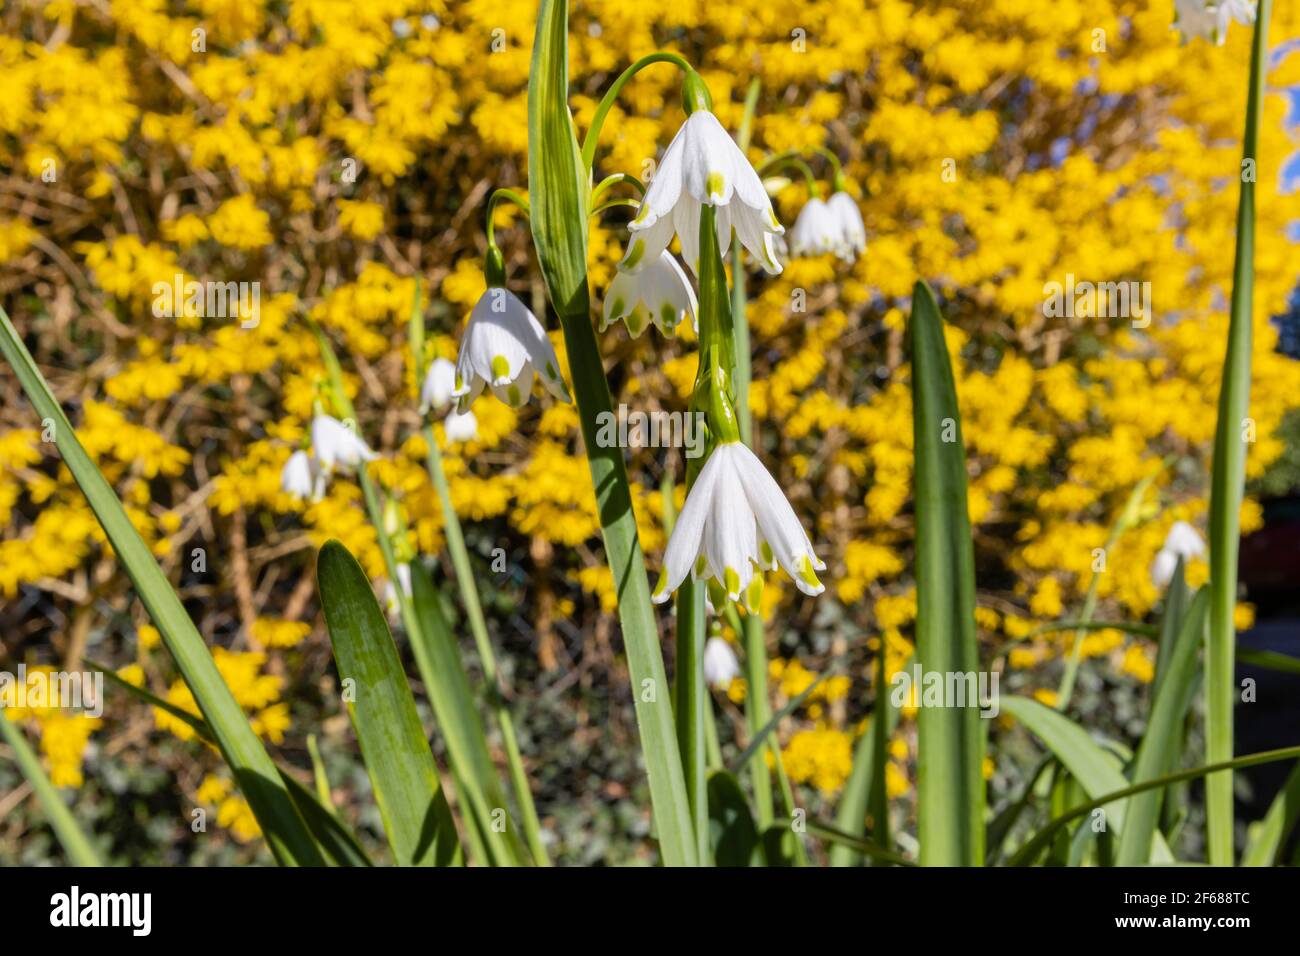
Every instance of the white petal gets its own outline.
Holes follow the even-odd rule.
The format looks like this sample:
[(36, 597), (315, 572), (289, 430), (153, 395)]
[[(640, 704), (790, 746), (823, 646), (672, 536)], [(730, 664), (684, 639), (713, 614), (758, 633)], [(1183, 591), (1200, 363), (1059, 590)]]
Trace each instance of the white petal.
[(739, 153), (739, 149), (714, 115), (707, 110), (696, 110), (687, 120), (680, 135), (685, 135), (682, 177), (683, 187), (697, 202), (724, 206), (731, 200), (735, 186), (735, 158), (747, 163)]
[(706, 682), (712, 686), (721, 689), (726, 688), (739, 673), (740, 668), (735, 652), (724, 638), (712, 637), (706, 641), (703, 658), (703, 669)]
[(732, 449), (744, 447), (737, 442), (718, 446), (710, 457), (710, 463), (716, 458), (720, 463), (718, 482), (713, 494), (713, 503), (704, 536), (705, 549), (713, 576), (722, 584), (731, 600), (739, 600), (753, 577), (753, 562), (758, 556), (755, 517), (746, 498), (745, 489), (734, 463)]
[(427, 411), (431, 408), (441, 408), (450, 403), (455, 387), (456, 365), (441, 357), (434, 360), (427, 372), (421, 390), (421, 412)]
[(635, 221), (629, 226), (631, 231), (626, 252), (618, 267), (620, 271), (634, 274), (638, 273), (665, 251), (671, 241), (674, 230), (674, 210), (670, 209), (662, 216), (645, 226), (639, 228)]
[(825, 588), (816, 579), (813, 570), (824, 570), (825, 564), (817, 558), (808, 537), (780, 487), (753, 453), (741, 443), (731, 443), (736, 448), (735, 461), (749, 503), (753, 511), (763, 538), (770, 546), (776, 559), (802, 590), (811, 595), (819, 594)]
[(664, 555), (663, 568), (652, 599), (656, 603), (664, 603), (691, 572), (701, 551), (705, 527), (712, 505), (712, 494), (721, 470), (721, 462), (715, 463), (712, 455), (702, 469), (690, 491), (675, 524)]

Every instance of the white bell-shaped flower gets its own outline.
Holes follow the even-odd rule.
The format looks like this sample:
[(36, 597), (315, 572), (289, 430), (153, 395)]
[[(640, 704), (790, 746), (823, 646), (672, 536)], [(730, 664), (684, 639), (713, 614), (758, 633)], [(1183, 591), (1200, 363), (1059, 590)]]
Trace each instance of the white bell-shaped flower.
[(772, 239), (784, 232), (757, 172), (711, 111), (700, 108), (691, 113), (666, 150), (632, 224), (628, 249), (619, 267), (622, 271), (636, 273), (656, 261), (677, 233), (685, 262), (698, 275), (700, 209), (704, 204), (715, 206), (719, 247), (724, 257), (729, 249), (733, 227), (743, 246), (773, 275), (782, 272), (772, 247)]
[(752, 451), (738, 441), (720, 443), (709, 457), (689, 493), (667, 547), (662, 572), (652, 598), (662, 604), (691, 572), (698, 579), (714, 578), (732, 600), (738, 600), (752, 582), (755, 569), (774, 569), (779, 563), (803, 592), (814, 596), (825, 590), (815, 572), (826, 567), (815, 555), (809, 539), (783, 492)]
[(456, 374), (456, 365), (445, 358), (438, 357), (431, 363), (422, 384), (420, 410), (422, 414), (432, 409), (440, 410), (453, 402)]
[(317, 414), (313, 420), (311, 429), (313, 452), (324, 474), (339, 468), (354, 470), (366, 462), (374, 460), (377, 456), (357, 434), (354, 430), (337, 419), (325, 414)]
[(1245, 25), (1254, 24), (1256, 17), (1256, 5), (1254, 0), (1175, 0), (1176, 15), (1174, 25), (1186, 42), (1199, 37), (1220, 46), (1225, 43), (1230, 21), (1234, 19)]
[(1180, 557), (1185, 563), (1191, 559), (1203, 557), (1207, 553), (1204, 541), (1196, 530), (1189, 523), (1180, 520), (1174, 523), (1167, 534), (1164, 544), (1153, 560), (1151, 568), (1152, 581), (1159, 588), (1165, 588), (1172, 579)]
[(843, 191), (836, 191), (825, 204), (838, 228), (840, 236), (840, 244), (836, 251), (840, 258), (851, 261), (866, 250), (866, 230), (860, 209), (851, 195)]
[(541, 324), (523, 302), (503, 287), (489, 287), (473, 309), (461, 345), (452, 395), (459, 400), (459, 410), (464, 412), (487, 384), (499, 399), (513, 407), (518, 407), (527, 402), (531, 392), (535, 372), (540, 375), (545, 386), (556, 398), (569, 403), (571, 399), (560, 374), (556, 353)]
[(740, 672), (740, 666), (736, 655), (730, 644), (724, 638), (712, 637), (706, 641), (702, 663), (705, 682), (718, 689), (726, 689)]
[(461, 413), (454, 408), (448, 415), (444, 423), (444, 431), (448, 442), (468, 442), (474, 440), (477, 436), (477, 420), (472, 410)]
[(305, 498), (313, 496), (316, 488), (313, 463), (310, 455), (304, 449), (293, 452), (282, 468), (281, 477), (281, 490), (297, 498)]
[(602, 332), (621, 318), (633, 338), (638, 338), (652, 320), (665, 335), (673, 335), (681, 321), (689, 317), (698, 332), (697, 299), (691, 284), (684, 271), (671, 254), (664, 249), (653, 263), (635, 273), (617, 272), (605, 296), (601, 326)]
[(814, 196), (805, 204), (789, 234), (789, 249), (795, 257), (811, 257), (833, 252), (837, 253), (845, 246), (842, 228), (826, 202)]
[(391, 578), (384, 583), (384, 603), (390, 616), (396, 616), (400, 610), (400, 602), (402, 595), (408, 598), (412, 595), (411, 570), (409, 563), (397, 563), (396, 568), (398, 583), (401, 589), (400, 595)]

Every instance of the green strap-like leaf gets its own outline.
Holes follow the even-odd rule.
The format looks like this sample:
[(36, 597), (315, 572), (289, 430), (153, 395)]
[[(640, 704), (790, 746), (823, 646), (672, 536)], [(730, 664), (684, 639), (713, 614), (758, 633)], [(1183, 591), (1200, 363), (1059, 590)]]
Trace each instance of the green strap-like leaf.
[[(848, 834), (861, 834), (866, 816), (870, 813), (873, 821), (872, 838), (876, 846), (889, 845), (889, 828), (885, 768), (888, 758), (887, 745), (897, 723), (898, 711), (891, 704), (885, 678), (885, 655), (882, 648), (876, 657), (875, 698), (870, 724), (855, 746), (851, 773), (837, 804), (836, 828)], [(856, 866), (863, 856), (850, 845), (837, 841), (829, 854), (829, 865), (839, 867)]]
[[(1209, 595), (1203, 589), (1197, 593), (1184, 617), (1162, 679), (1155, 688), (1151, 712), (1130, 773), (1130, 779), (1134, 784), (1154, 779), (1174, 770), (1182, 750), (1182, 728), (1191, 699), (1190, 691), (1197, 678), (1197, 655), (1202, 643)], [(1152, 790), (1132, 799), (1129, 803), (1126, 819), (1119, 841), (1117, 859), (1119, 865), (1131, 866), (1148, 862), (1160, 814), (1162, 791)]]
[(319, 552), (317, 567), (318, 588), (345, 697), (390, 846), (399, 865), (457, 865), (463, 861), (455, 827), (397, 650), (367, 578), (353, 556), (338, 541), (329, 541)]
[(612, 571), (635, 708), (661, 854), (666, 865), (694, 865), (698, 857), (664, 665), (622, 450), (603, 446), (597, 437), (597, 422), (614, 412), (591, 317), (586, 267), (588, 172), (583, 167), (568, 105), (567, 0), (541, 0), (529, 85), (529, 167), (530, 227), (550, 296), (562, 322), (573, 387), (595, 492), (607, 560)]
[(759, 835), (744, 794), (734, 776), (724, 771), (718, 771), (710, 775), (707, 786), (708, 792), (707, 808), (710, 850), (714, 864), (719, 867), (748, 867), (754, 862), (759, 843)]
[[(1244, 490), (1247, 441), (1243, 432), (1249, 412), (1253, 326), (1253, 274), (1255, 230), (1255, 188), (1261, 93), (1267, 61), (1267, 34), (1272, 0), (1260, 0), (1254, 32), (1246, 113), (1229, 328), (1220, 389), (1212, 469), (1209, 518), (1210, 586), (1209, 630), (1206, 655), (1206, 757), (1211, 763), (1227, 761), (1233, 754), (1234, 660), (1240, 513)], [(1231, 771), (1213, 775), (1205, 781), (1209, 863), (1227, 867), (1233, 863), (1233, 784)]]
[(1300, 816), (1300, 762), (1298, 762), (1287, 778), (1282, 788), (1275, 798), (1263, 820), (1252, 826), (1247, 847), (1242, 859), (1242, 865), (1255, 867), (1275, 865), (1278, 861), (1277, 857)]
[[(1040, 739), (1066, 769), (1088, 797), (1095, 798), (1107, 792), (1123, 790), (1128, 784), (1120, 768), (1118, 759), (1098, 745), (1084, 729), (1057, 711), (1026, 697), (1008, 696), (1000, 698), (1000, 709), (1022, 723)], [(1121, 801), (1105, 807), (1107, 830), (1122, 833), (1125, 827), (1126, 807)], [(1152, 858), (1158, 862), (1169, 862), (1173, 858), (1160, 834), (1155, 834)]]
[(41, 418), (50, 424), (59, 453), (86, 498), (141, 599), (215, 737), (221, 751), (277, 859), (285, 865), (323, 865), (324, 861), (265, 749), (220, 674), (210, 652), (147, 545), (135, 529), (109, 483), (91, 460), (4, 310), (0, 308), (0, 348)]
[[(975, 674), (979, 667), (974, 616), (974, 559), (968, 512), (966, 463), (955, 386), (938, 307), (928, 286), (919, 282), (914, 287), (909, 333), (911, 346), (915, 468), (916, 579), (917, 583), (916, 656), (924, 672)], [(923, 865), (982, 865), (984, 856), (984, 787), (978, 701), (959, 707), (921, 707), (918, 714), (918, 826)]]
[(439, 597), (426, 569), (417, 560), (410, 565), (413, 604), (420, 623), (420, 640), (413, 648), (434, 710), (438, 728), (445, 741), (457, 782), (457, 794), (466, 802), (495, 866), (511, 866), (527, 863), (529, 856), (520, 839), (519, 829), (510, 815), (505, 795), (491, 756), (482, 719), (458, 646), (439, 605)]
[(16, 763), (36, 794), (59, 841), (73, 865), (84, 867), (98, 867), (103, 865), (89, 838), (83, 831), (42, 767), (39, 759), (24, 737), (22, 730), (5, 715), (4, 707), (0, 707), (0, 735), (13, 751)]

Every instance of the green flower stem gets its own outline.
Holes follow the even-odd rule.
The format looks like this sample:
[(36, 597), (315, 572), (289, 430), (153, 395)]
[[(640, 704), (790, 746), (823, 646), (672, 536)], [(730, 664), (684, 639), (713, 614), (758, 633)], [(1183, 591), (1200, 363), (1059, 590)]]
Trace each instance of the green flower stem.
[(645, 193), (645, 187), (636, 177), (626, 173), (615, 173), (607, 177), (593, 188), (590, 203), (594, 205), (600, 196), (615, 185), (623, 184), (630, 185), (634, 188), (639, 196), (643, 197)]
[(626, 83), (641, 70), (656, 63), (670, 63), (678, 67), (684, 75), (689, 76), (695, 72), (691, 66), (682, 56), (668, 52), (660, 51), (642, 57), (624, 70), (608, 89), (598, 106), (591, 125), (583, 142), (581, 152), (582, 163), (587, 170), (591, 170), (602, 127), (606, 117)]
[(530, 207), (528, 198), (512, 189), (500, 187), (493, 191), (489, 199), (487, 207), (485, 232), (489, 248), (495, 248), (494, 224), (496, 208), (502, 202), (511, 202), (528, 215)]
[(778, 154), (763, 163), (758, 170), (760, 177), (766, 171), (772, 171), (783, 168), (792, 168), (803, 174), (810, 198), (820, 198), (820, 187), (810, 166), (802, 159), (796, 155)]
[[(1253, 327), (1253, 275), (1255, 224), (1255, 187), (1263, 78), (1267, 62), (1267, 37), (1271, 0), (1260, 0), (1254, 32), (1245, 124), (1230, 319), (1219, 398), (1210, 495), (1209, 544), (1211, 595), (1205, 665), (1207, 762), (1212, 764), (1229, 762), (1233, 753), (1233, 729), (1235, 632), (1234, 615), (1236, 600), (1241, 506), (1244, 490), (1246, 447), (1242, 432), (1249, 408)], [(1209, 863), (1220, 866), (1232, 865), (1234, 856), (1233, 773), (1231, 769), (1205, 778)], [(1252, 176), (1244, 175), (1248, 163)]]
[(691, 809), (699, 864), (707, 864), (710, 852), (707, 790), (705, 714), (710, 705), (703, 675), (703, 653), (705, 630), (704, 584), (693, 580), (689, 574), (678, 590), (676, 597), (675, 715), (678, 746), (682, 758), (687, 794)]
[(428, 449), (428, 469), (442, 507), (445, 537), (463, 602), (482, 665), (489, 703), (500, 727), (513, 788), (520, 805), (525, 836), (531, 853), (539, 865), (548, 866), (549, 861), (541, 835), (541, 829), (511, 714), (501, 690), (497, 666), (474, 577), (472, 572), (460, 522), (453, 506), (439, 448), (431, 427), (426, 424), (423, 433)]

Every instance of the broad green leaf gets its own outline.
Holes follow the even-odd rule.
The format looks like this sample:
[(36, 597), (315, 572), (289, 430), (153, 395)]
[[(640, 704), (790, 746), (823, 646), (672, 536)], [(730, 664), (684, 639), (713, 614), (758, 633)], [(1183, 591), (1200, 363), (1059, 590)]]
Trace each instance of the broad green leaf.
[(457, 783), (457, 793), (469, 806), (474, 822), (497, 867), (519, 865), (528, 862), (528, 855), (519, 838), (519, 830), (509, 813), (506, 798), (492, 760), (478, 706), (455, 639), (448, 626), (439, 604), (439, 596), (422, 564), (416, 560), (410, 566), (413, 604), (421, 625), (422, 641), (413, 648), (439, 728), (445, 742)]
[[(925, 672), (975, 674), (979, 667), (974, 616), (974, 560), (968, 512), (966, 463), (955, 386), (938, 307), (928, 286), (919, 281), (914, 287), (909, 333), (911, 350), (915, 464), (916, 579), (917, 583), (916, 656)], [(978, 703), (962, 707), (922, 707), (919, 711), (917, 806), (921, 862), (925, 865), (983, 865), (984, 789)]]
[[(1022, 723), (1043, 742), (1088, 797), (1095, 798), (1104, 793), (1124, 789), (1128, 783), (1120, 768), (1118, 759), (1107, 752), (1090, 737), (1087, 731), (1058, 712), (1029, 698), (1014, 696), (1005, 696), (1000, 699), (1001, 710)], [(1120, 801), (1104, 807), (1107, 830), (1123, 833), (1126, 817), (1126, 805)], [(1151, 857), (1158, 862), (1170, 862), (1172, 857), (1162, 837), (1156, 833)], [(1054, 815), (1065, 808), (1054, 808)]]
[(339, 542), (331, 540), (320, 550), (317, 565), (319, 593), (349, 711), (393, 855), (398, 865), (457, 865), (463, 861), (455, 827), (396, 647), (366, 576), (354, 558)]
[[(1197, 673), (1197, 654), (1202, 644), (1209, 594), (1202, 589), (1196, 595), (1183, 619), (1161, 680), (1155, 686), (1150, 716), (1130, 772), (1132, 783), (1141, 783), (1168, 773), (1175, 768), (1182, 751), (1182, 730)], [(1117, 864), (1127, 866), (1148, 863), (1160, 813), (1162, 791), (1152, 790), (1129, 801), (1126, 822), (1119, 839)]]
[(1248, 844), (1242, 859), (1242, 866), (1270, 866), (1279, 862), (1278, 855), (1300, 816), (1300, 763), (1297, 763), (1274, 800), (1264, 818), (1250, 828)]
[(560, 315), (578, 411), (593, 482), (607, 560), (613, 574), (632, 691), (661, 854), (666, 865), (694, 865), (698, 858), (667, 680), (622, 450), (597, 441), (597, 422), (614, 411), (591, 317), (586, 271), (587, 201), (590, 178), (582, 164), (567, 102), (567, 0), (541, 0), (529, 86), (529, 178), (532, 233), (552, 303)]
[[(1253, 282), (1257, 148), (1261, 114), (1260, 99), (1267, 59), (1267, 34), (1272, 0), (1260, 0), (1254, 32), (1247, 100), (1230, 317), (1220, 390), (1211, 478), (1209, 526), (1210, 589), (1209, 630), (1206, 655), (1206, 759), (1211, 763), (1227, 761), (1233, 753), (1233, 706), (1237, 695), (1234, 680), (1236, 598), (1241, 505), (1243, 500), (1247, 442), (1243, 431), (1249, 411), (1253, 325)], [(1209, 863), (1226, 867), (1233, 864), (1233, 784), (1231, 771), (1213, 775), (1205, 781)]]
[(723, 770), (710, 775), (708, 782), (708, 831), (713, 863), (719, 867), (747, 867), (751, 865), (759, 842), (759, 835), (744, 794), (734, 776)]
[(794, 867), (798, 865), (797, 836), (788, 824), (775, 823), (762, 831), (760, 841), (765, 862), (767, 867)]
[[(1054, 817), (1029, 841), (1019, 849), (1009, 864), (1015, 866), (1031, 864), (1059, 831), (1097, 808), (1152, 790), (1222, 771), (1240, 769), (1272, 762), (1300, 758), (1300, 745), (1257, 753), (1214, 764), (1178, 771), (1153, 780), (1107, 793), (1076, 806)], [(1162, 865), (1179, 865), (1171, 861)]]
[(114, 550), (212, 731), (222, 754), (279, 863), (287, 865), (324, 865), (321, 855), (263, 745), (219, 673), (212, 656), (177, 595), (150, 550), (132, 524), (111, 486), (93, 463), (4, 310), (0, 308), (0, 348), (41, 418), (52, 423), (55, 445), (96, 516)]
[(89, 838), (83, 831), (57, 789), (46, 774), (37, 755), (26, 741), (22, 730), (5, 715), (5, 709), (0, 706), (0, 737), (13, 749), (15, 761), (37, 796), (53, 829), (71, 864), (81, 867), (98, 867), (104, 865)]
[(1166, 592), (1160, 625), (1156, 633), (1158, 637), (1154, 690), (1157, 690), (1163, 679), (1191, 598), (1190, 592), (1186, 583), (1184, 561), (1180, 555)]
[[(328, 802), (314, 795), (282, 768), (277, 768), (281, 778), (327, 862), (341, 866), (372, 866), (371, 862), (351, 831), (339, 820)], [(216, 743), (212, 732), (202, 719), (143, 688), (130, 683), (113, 670), (88, 659), (83, 659), (85, 665), (104, 675), (108, 682), (142, 703), (161, 710), (190, 726), (200, 738), (211, 743)], [(309, 736), (309, 748), (313, 738)]]

